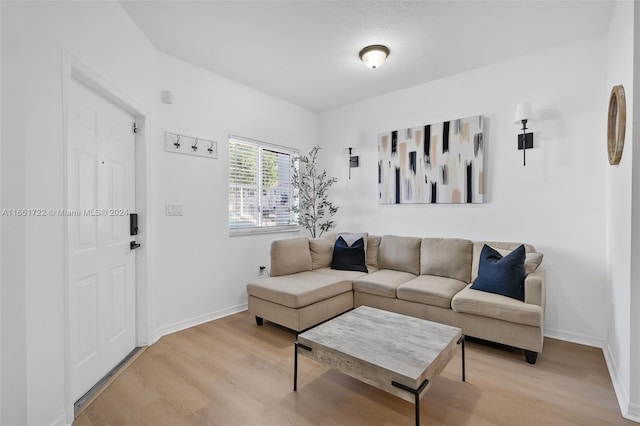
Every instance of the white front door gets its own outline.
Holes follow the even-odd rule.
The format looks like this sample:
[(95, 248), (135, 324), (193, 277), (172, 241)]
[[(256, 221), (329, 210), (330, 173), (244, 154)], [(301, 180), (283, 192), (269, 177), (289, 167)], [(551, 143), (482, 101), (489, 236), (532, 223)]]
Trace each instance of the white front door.
[(71, 367), (71, 397), (75, 402), (135, 348), (136, 341), (135, 288), (135, 251), (130, 249), (129, 212), (133, 213), (135, 207), (134, 180), (135, 176), (134, 139), (132, 128), (134, 117), (79, 82), (71, 78), (68, 96), (67, 192), (68, 250), (69, 304)]

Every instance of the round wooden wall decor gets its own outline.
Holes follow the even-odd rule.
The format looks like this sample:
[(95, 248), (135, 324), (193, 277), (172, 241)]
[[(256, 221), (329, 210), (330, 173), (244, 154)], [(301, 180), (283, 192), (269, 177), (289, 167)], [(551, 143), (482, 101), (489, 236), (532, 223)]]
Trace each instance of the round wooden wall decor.
[(609, 163), (611, 165), (618, 165), (620, 162), (624, 146), (626, 122), (626, 102), (624, 89), (622, 85), (617, 85), (612, 88), (609, 101), (607, 133), (607, 144)]

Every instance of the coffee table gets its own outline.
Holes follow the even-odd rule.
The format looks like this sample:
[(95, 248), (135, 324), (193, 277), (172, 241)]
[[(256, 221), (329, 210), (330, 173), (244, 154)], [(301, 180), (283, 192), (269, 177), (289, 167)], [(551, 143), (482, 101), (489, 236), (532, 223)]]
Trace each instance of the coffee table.
[(298, 335), (295, 345), (294, 372), (294, 391), (297, 391), (298, 355), (313, 359), (350, 376), (415, 404), (415, 424), (420, 425), (420, 413), (419, 406), (420, 398), (429, 387), (432, 379), (440, 373), (456, 353), (458, 347), (462, 347), (462, 380), (465, 381), (464, 336), (459, 328), (364, 306), (355, 309), (319, 325)]

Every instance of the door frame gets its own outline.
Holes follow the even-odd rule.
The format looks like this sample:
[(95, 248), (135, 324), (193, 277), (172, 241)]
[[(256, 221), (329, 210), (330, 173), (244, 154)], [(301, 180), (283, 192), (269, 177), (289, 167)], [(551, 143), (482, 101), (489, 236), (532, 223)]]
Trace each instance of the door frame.
[[(147, 346), (153, 343), (152, 327), (153, 321), (152, 313), (151, 276), (149, 264), (151, 241), (150, 232), (150, 210), (148, 200), (149, 162), (149, 112), (145, 107), (106, 79), (99, 73), (89, 67), (68, 51), (62, 49), (62, 96), (63, 128), (63, 149), (64, 205), (68, 209), (68, 164), (69, 134), (68, 130), (69, 106), (69, 93), (72, 80), (80, 82), (96, 92), (101, 96), (134, 116), (138, 131), (134, 134), (135, 144), (135, 196), (136, 210), (140, 215), (139, 226), (142, 232), (135, 238), (142, 246), (135, 250), (136, 262), (135, 272), (136, 286), (136, 346)], [(70, 308), (68, 240), (68, 219), (64, 223), (64, 336), (64, 378), (64, 396), (67, 421), (71, 424), (74, 419), (74, 402), (71, 396), (71, 373), (72, 369)]]

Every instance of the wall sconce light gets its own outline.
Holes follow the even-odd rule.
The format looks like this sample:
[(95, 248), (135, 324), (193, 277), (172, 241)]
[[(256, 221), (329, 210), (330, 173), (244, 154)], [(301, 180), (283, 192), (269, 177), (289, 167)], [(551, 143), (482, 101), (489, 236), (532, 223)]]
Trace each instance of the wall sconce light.
[(390, 52), (389, 48), (383, 45), (371, 45), (364, 48), (360, 51), (359, 56), (363, 63), (368, 67), (374, 69), (380, 66), (384, 63)]
[(359, 167), (359, 156), (353, 156), (352, 153), (353, 148), (351, 147), (345, 147), (348, 149), (349, 157), (349, 179), (351, 179), (351, 169)]
[(526, 166), (526, 149), (530, 149), (533, 148), (533, 133), (526, 133), (527, 128), (526, 124), (531, 118), (533, 114), (532, 108), (529, 102), (520, 102), (517, 106), (514, 118), (514, 124), (522, 124), (522, 134), (518, 136), (518, 150), (523, 150), (523, 165)]

